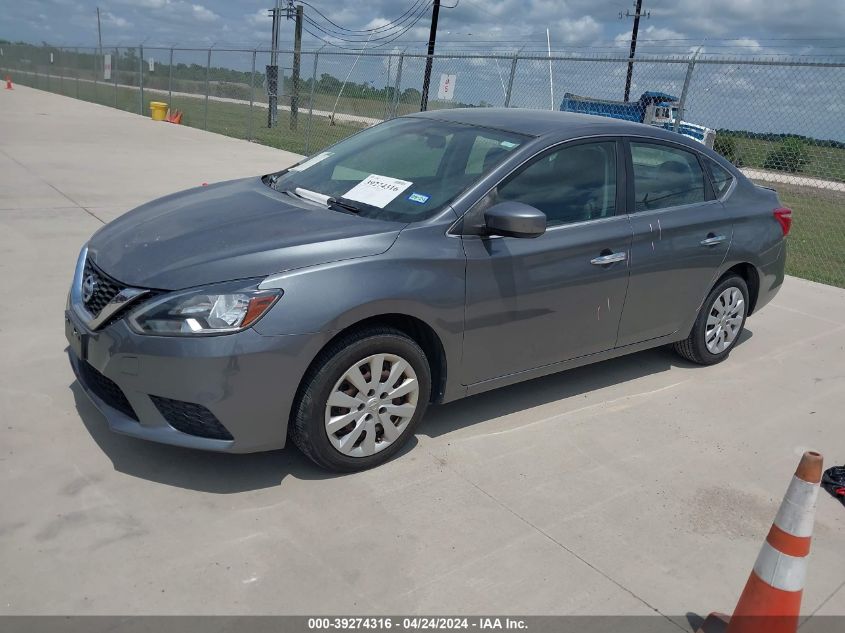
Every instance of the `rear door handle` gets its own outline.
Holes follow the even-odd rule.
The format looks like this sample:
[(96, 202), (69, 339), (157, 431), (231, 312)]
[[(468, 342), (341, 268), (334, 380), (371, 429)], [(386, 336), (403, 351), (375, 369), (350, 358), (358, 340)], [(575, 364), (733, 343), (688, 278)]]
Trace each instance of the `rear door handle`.
[(715, 246), (721, 243), (727, 239), (725, 235), (717, 235), (709, 234), (708, 237), (701, 241), (699, 245), (707, 247)]
[(627, 253), (623, 251), (623, 252), (612, 253), (599, 256), (590, 260), (590, 263), (594, 265), (606, 265), (618, 262), (625, 261), (627, 258)]

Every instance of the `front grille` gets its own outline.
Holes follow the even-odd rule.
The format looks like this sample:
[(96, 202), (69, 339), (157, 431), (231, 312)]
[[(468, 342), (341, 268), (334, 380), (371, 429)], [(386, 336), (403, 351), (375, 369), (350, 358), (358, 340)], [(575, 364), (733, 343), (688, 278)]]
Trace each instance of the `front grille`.
[(229, 432), (217, 419), (212, 412), (202, 405), (151, 395), (151, 399), (161, 414), (172, 427), (184, 433), (200, 437), (223, 440), (232, 440), (233, 436)]
[(93, 292), (91, 296), (84, 304), (86, 308), (92, 316), (96, 317), (105, 306), (118, 294), (127, 287), (111, 278), (100, 270), (88, 259), (86, 259), (82, 278), (83, 288), (83, 298), (86, 284), (93, 280)]
[(80, 379), (90, 391), (106, 404), (134, 420), (138, 421), (137, 415), (123, 392), (118, 385), (101, 373), (88, 363), (80, 360), (78, 364), (79, 368)]

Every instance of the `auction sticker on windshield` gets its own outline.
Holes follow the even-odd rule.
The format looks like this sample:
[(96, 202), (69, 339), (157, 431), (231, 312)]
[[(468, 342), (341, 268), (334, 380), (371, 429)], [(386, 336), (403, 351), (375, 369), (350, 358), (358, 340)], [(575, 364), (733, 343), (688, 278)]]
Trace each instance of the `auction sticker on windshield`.
[(371, 174), (342, 196), (347, 199), (364, 203), (379, 208), (383, 208), (413, 184), (412, 182), (375, 174)]
[(323, 152), (316, 155), (310, 159), (298, 165), (293, 166), (288, 170), (296, 172), (303, 171), (332, 156), (334, 152)]

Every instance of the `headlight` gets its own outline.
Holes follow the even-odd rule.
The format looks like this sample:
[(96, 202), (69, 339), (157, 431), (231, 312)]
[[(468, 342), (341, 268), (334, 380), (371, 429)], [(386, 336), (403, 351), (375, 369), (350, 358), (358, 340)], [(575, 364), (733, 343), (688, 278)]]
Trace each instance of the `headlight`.
[(258, 290), (254, 285), (245, 287), (242, 282), (168, 294), (140, 307), (129, 315), (128, 320), (132, 329), (141, 334), (168, 336), (198, 336), (230, 333), (242, 330), (250, 326), (263, 316), (282, 294), (282, 290)]

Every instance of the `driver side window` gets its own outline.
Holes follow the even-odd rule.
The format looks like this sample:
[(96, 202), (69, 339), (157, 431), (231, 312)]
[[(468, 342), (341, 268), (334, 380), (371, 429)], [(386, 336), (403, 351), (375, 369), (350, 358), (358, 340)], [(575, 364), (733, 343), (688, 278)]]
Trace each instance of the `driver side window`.
[(525, 167), (496, 188), (494, 202), (517, 201), (535, 207), (546, 214), (549, 227), (584, 221), (616, 215), (616, 142), (610, 141), (564, 146), (558, 150), (547, 153)]

